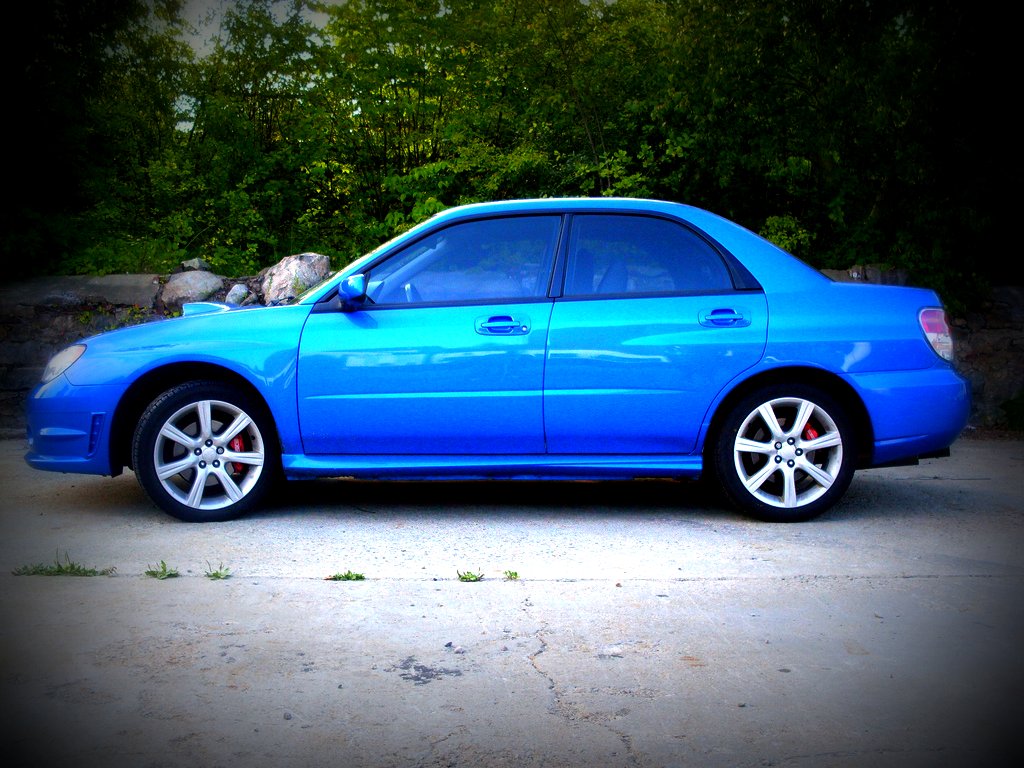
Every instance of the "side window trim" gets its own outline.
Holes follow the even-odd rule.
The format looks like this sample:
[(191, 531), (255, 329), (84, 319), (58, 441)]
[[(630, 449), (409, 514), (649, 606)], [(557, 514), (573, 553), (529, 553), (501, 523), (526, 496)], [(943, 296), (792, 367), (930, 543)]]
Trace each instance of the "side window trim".
[(566, 212), (562, 217), (561, 232), (558, 245), (556, 250), (548, 296), (554, 300), (564, 296), (565, 284), (564, 286), (573, 223), (575, 214)]

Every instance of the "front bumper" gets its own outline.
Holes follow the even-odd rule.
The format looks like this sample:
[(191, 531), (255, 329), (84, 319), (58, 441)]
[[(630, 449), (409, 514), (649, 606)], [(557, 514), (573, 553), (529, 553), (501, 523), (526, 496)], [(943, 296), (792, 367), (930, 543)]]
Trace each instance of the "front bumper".
[(29, 395), (27, 403), (27, 434), (29, 450), (25, 457), (28, 464), (36, 469), (87, 474), (112, 475), (120, 473), (112, 470), (110, 458), (110, 423), (117, 403), (122, 392), (121, 388), (104, 386), (81, 387), (73, 385), (62, 375), (47, 383), (37, 386)]

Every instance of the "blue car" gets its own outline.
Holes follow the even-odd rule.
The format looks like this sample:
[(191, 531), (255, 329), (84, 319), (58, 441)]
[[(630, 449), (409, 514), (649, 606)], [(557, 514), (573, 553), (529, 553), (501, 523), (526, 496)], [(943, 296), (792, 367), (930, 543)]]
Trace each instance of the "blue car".
[(855, 470), (944, 455), (968, 420), (969, 388), (953, 369), (951, 335), (939, 298), (930, 289), (837, 283), (739, 225), (698, 208), (666, 202), (614, 199), (549, 199), (478, 204), (449, 209), (368, 254), (286, 306), (242, 308), (208, 304), (186, 306), (182, 317), (109, 332), (68, 347), (54, 356), (28, 401), (29, 464), (41, 470), (116, 475), (129, 466), (150, 498), (167, 513), (186, 521), (224, 521), (254, 508), (278, 478), (543, 479), (711, 478), (738, 509), (764, 521), (803, 521), (821, 514), (845, 494)]

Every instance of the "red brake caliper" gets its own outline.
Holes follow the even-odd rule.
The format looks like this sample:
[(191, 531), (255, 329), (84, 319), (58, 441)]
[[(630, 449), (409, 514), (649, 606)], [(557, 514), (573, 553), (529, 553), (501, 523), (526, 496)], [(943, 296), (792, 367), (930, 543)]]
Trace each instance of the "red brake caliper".
[[(230, 449), (235, 452), (242, 452), (244, 449), (244, 442), (240, 436), (237, 436), (231, 440), (229, 444)], [(235, 462), (231, 464), (235, 474), (241, 474), (243, 470), (243, 464)]]
[(808, 440), (813, 440), (819, 437), (819, 433), (812, 426), (808, 424), (805, 428), (802, 434), (803, 439)]

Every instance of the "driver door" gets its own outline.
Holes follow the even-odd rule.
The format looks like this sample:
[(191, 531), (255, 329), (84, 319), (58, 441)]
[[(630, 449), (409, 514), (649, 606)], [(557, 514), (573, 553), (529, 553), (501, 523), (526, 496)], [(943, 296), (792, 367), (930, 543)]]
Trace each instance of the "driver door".
[(300, 342), (297, 389), (300, 427), (306, 454), (524, 454), (544, 452), (543, 397), (544, 355), (552, 303), (546, 294), (562, 219), (551, 215), (485, 219), (459, 223), (431, 233), (372, 266), (367, 274), (367, 301), (355, 312), (314, 312), (309, 316)]

